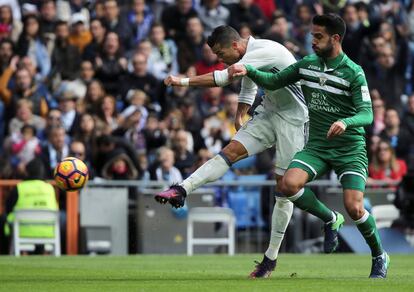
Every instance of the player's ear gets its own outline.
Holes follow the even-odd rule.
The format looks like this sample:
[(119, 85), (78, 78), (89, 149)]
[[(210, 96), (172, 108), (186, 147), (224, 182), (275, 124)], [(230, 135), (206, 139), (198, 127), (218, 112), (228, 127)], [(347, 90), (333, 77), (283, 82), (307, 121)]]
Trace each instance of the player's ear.
[(236, 41), (232, 41), (232, 44), (231, 45), (234, 50), (238, 50), (238, 42)]

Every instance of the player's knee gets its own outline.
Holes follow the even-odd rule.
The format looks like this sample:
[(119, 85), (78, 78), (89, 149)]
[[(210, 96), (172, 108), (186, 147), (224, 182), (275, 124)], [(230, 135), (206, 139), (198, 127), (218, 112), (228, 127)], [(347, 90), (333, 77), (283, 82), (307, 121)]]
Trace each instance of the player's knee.
[(365, 210), (363, 206), (358, 202), (354, 202), (356, 203), (349, 203), (345, 206), (348, 214), (353, 220), (357, 220), (361, 218), (365, 213)]
[(240, 143), (236, 143), (232, 141), (227, 146), (223, 148), (221, 152), (227, 159), (232, 164), (244, 158), (248, 155), (246, 150), (244, 148)]
[(303, 184), (302, 184), (296, 179), (292, 176), (285, 176), (282, 181), (281, 186), (281, 192), (287, 196), (292, 196), (296, 194), (303, 188)]

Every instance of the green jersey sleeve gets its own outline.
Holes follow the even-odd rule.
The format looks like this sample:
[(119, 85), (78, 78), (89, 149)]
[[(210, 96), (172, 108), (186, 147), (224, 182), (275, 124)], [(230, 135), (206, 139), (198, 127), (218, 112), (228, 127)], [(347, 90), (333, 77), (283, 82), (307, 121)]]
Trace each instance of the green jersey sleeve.
[(276, 90), (283, 87), (296, 82), (300, 80), (298, 62), (297, 62), (277, 73), (268, 72), (264, 72), (256, 69), (250, 65), (245, 65), (247, 72), (247, 76), (252, 80), (259, 86), (265, 89), (270, 90)]
[(353, 116), (340, 120), (349, 128), (359, 127), (366, 126), (371, 124), (373, 120), (373, 114), (372, 110), (371, 99), (365, 76), (362, 70), (358, 72), (357, 71), (357, 75), (351, 85), (352, 100), (357, 112)]

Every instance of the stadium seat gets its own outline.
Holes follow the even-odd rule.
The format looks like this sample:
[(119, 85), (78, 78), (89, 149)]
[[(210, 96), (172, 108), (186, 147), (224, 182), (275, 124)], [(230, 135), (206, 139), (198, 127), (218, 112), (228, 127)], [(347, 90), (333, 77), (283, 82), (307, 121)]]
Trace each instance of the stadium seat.
[(393, 221), (399, 217), (399, 211), (395, 206), (391, 204), (386, 204), (388, 205), (381, 205), (373, 206), (372, 209), (372, 216), (375, 218), (376, 222), (377, 228), (384, 228), (391, 227)]
[[(230, 208), (216, 207), (197, 207), (190, 209), (187, 224), (187, 255), (189, 256), (193, 255), (193, 249), (194, 245), (228, 245), (228, 255), (234, 255), (235, 251), (235, 223), (236, 219), (234, 213)], [(207, 223), (214, 223), (219, 222), (228, 224), (228, 236), (223, 238), (194, 238), (194, 222)]]
[[(15, 216), (13, 224), (13, 244), (14, 252), (15, 256), (19, 256), (23, 246), (27, 244), (50, 244), (54, 246), (54, 256), (61, 256), (60, 236), (59, 217), (59, 211), (51, 210), (42, 210), (38, 209), (34, 210), (32, 209), (30, 210), (17, 210), (14, 212)], [(44, 238), (40, 237), (32, 238), (20, 237), (19, 229), (21, 224), (25, 224), (46, 226), (54, 226), (54, 238)]]

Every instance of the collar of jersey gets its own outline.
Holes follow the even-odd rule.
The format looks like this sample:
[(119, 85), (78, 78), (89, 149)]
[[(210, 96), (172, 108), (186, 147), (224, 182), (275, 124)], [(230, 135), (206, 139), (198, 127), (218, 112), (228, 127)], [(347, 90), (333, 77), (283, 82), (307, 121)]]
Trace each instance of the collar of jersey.
[(246, 52), (250, 50), (252, 45), (253, 45), (253, 44), (255, 40), (255, 38), (251, 36), (248, 38), (247, 49), (246, 47)]
[(325, 61), (324, 59), (320, 58), (321, 62), (324, 66), (324, 72), (331, 71), (335, 70), (343, 61), (345, 57), (345, 56), (344, 52), (341, 52), (337, 57), (333, 59), (329, 59)]

